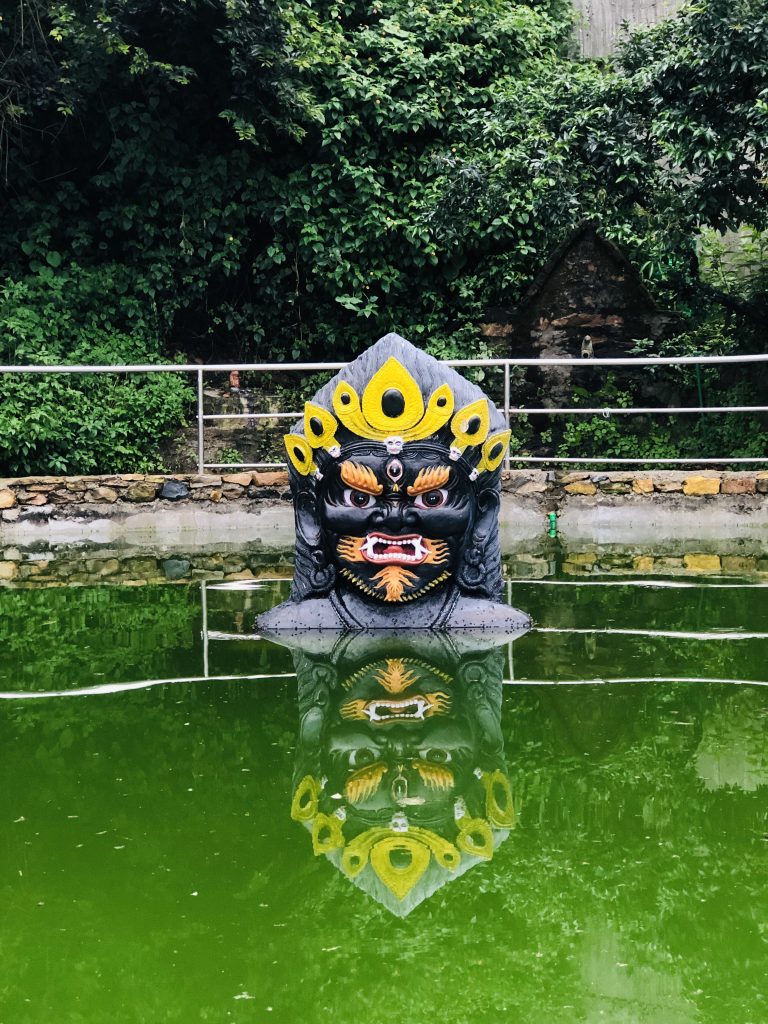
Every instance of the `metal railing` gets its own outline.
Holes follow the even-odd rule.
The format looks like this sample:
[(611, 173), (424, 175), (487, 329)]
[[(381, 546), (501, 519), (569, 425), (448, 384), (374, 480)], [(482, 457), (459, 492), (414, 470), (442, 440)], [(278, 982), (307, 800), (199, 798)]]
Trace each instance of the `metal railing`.
[[(278, 582), (289, 583), (288, 577), (282, 580), (270, 577), (268, 581), (240, 581), (229, 583), (200, 580), (201, 657), (200, 674), (107, 683), (94, 683), (70, 689), (50, 690), (0, 690), (0, 701), (24, 701), (68, 697), (92, 697), (172, 685), (193, 684), (270, 682), (297, 679), (295, 672), (226, 673), (210, 672), (210, 642), (258, 642), (264, 639), (258, 634), (221, 631), (209, 628), (208, 594), (211, 590), (248, 591)], [(507, 646), (503, 684), (517, 687), (550, 686), (559, 687), (654, 683), (684, 683), (697, 685), (706, 684), (768, 687), (768, 680), (721, 677), (700, 677), (659, 675), (642, 677), (612, 677), (535, 679), (515, 676), (514, 645), (511, 641)], [(765, 632), (718, 631), (610, 630), (600, 627), (592, 629), (533, 627), (531, 634), (544, 636), (554, 632), (577, 636), (609, 633), (654, 639), (684, 639), (722, 643), (768, 638)], [(514, 586), (546, 585), (611, 586), (616, 581), (564, 581), (547, 579), (537, 580), (525, 578), (506, 580), (506, 601), (512, 603)], [(708, 589), (719, 584), (689, 581), (676, 581), (662, 585)], [(731, 583), (722, 585), (739, 589), (766, 586), (758, 583)], [(633, 581), (622, 580), (619, 585), (632, 585)], [(648, 581), (635, 581), (640, 585), (647, 586)]]
[[(459, 368), (498, 369), (503, 370), (503, 401), (500, 405), (509, 426), (515, 417), (533, 415), (559, 416), (670, 415), (699, 414), (767, 413), (766, 405), (732, 406), (609, 407), (516, 407), (511, 404), (511, 370), (518, 367), (614, 367), (625, 368), (671, 366), (701, 366), (768, 363), (768, 352), (748, 355), (714, 356), (583, 358), (570, 357), (554, 358), (461, 359), (445, 361), (446, 365)], [(302, 412), (288, 411), (208, 414), (204, 412), (205, 390), (205, 375), (237, 372), (258, 374), (315, 373), (338, 371), (348, 364), (342, 362), (297, 362), (291, 363), (153, 364), (115, 365), (0, 365), (0, 374), (125, 374), (174, 373), (193, 374), (196, 380), (197, 406), (197, 467), (200, 474), (210, 469), (281, 469), (286, 467), (286, 462), (222, 463), (205, 462), (205, 423), (225, 420), (268, 421), (300, 419)], [(768, 452), (762, 457), (675, 458), (580, 456), (576, 457), (506, 455), (505, 468), (510, 468), (510, 462), (555, 465), (561, 464), (630, 465), (712, 465), (768, 463)]]

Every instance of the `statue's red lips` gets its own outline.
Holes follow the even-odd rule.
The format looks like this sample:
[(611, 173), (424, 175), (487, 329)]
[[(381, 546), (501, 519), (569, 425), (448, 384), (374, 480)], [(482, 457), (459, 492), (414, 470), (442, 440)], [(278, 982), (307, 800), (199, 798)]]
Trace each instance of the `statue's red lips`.
[(428, 556), (429, 550), (420, 534), (403, 535), (393, 536), (381, 533), (372, 533), (367, 536), (360, 547), (360, 553), (367, 562), (378, 564), (388, 564), (413, 565), (422, 563)]

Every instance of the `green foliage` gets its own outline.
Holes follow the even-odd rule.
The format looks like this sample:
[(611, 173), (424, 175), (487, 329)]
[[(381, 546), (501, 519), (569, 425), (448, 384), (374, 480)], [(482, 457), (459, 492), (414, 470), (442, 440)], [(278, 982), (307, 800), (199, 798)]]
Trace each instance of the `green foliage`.
[(219, 462), (231, 465), (238, 465), (243, 463), (243, 457), (239, 450), (232, 446), (226, 446), (219, 450), (217, 458)]
[(441, 354), (467, 352), (483, 305), (514, 300), (558, 238), (582, 218), (597, 218), (607, 233), (633, 251), (647, 278), (677, 297), (696, 280), (695, 235), (701, 225), (764, 224), (768, 205), (761, 163), (768, 139), (768, 18), (764, 0), (708, 0), (687, 7), (679, 17), (629, 36), (612, 63), (577, 62), (568, 56), (572, 10), (566, 1), (442, 0), (429, 6), (394, 0), (272, 4), (239, 0), (173, 0), (160, 8), (149, 0), (90, 0), (82, 4), (24, 0), (0, 25), (3, 79), (10, 84), (0, 106), (0, 133), (7, 145), (6, 177), (10, 211), (0, 234), (0, 255), (17, 275), (50, 250), (65, 263), (109, 260), (135, 268), (158, 303), (163, 341), (186, 350), (264, 357), (324, 355), (348, 357), (367, 339), (395, 327)]
[(763, 163), (768, 136), (768, 8), (763, 0), (701, 0), (686, 7), (680, 18), (667, 20), (651, 31), (634, 33), (619, 51), (619, 65), (628, 83), (625, 117), (652, 142), (659, 160), (657, 180), (663, 191), (690, 223), (734, 228), (745, 222), (764, 226), (768, 209)]
[[(456, 162), (456, 154), (471, 136), (471, 124), (490, 108), (503, 84), (533, 78), (541, 62), (553, 56), (569, 25), (561, 12), (489, 0), (420, 6), (389, 0), (372, 5), (323, 3), (312, 9), (295, 4), (292, 36), (307, 55), (307, 74), (323, 121), (311, 131), (317, 145), (311, 161), (289, 168), (279, 184), (277, 237), (260, 264), (271, 279), (281, 274), (285, 299), (294, 305), (300, 343), (326, 337), (338, 354), (353, 352), (366, 339), (394, 327), (441, 356), (466, 351), (476, 338), (475, 324), (483, 303), (491, 296), (487, 289), (496, 239), (471, 230), (457, 247), (433, 217), (434, 198)], [(310, 321), (304, 307), (312, 306)]]
[[(452, 238), (458, 241), (469, 232), (498, 233), (518, 261), (517, 274), (531, 273), (527, 253), (550, 249), (552, 235), (558, 238), (582, 219), (595, 219), (607, 235), (625, 247), (661, 297), (685, 309), (697, 280), (696, 238), (701, 227), (734, 228), (744, 223), (764, 227), (768, 213), (768, 199), (763, 164), (768, 138), (768, 11), (764, 0), (706, 0), (684, 7), (677, 17), (629, 35), (613, 60), (601, 64), (552, 61), (542, 66), (533, 82), (518, 79), (504, 84), (486, 115), (473, 121), (474, 133), (469, 145), (460, 151), (435, 205)], [(502, 278), (507, 301), (515, 302), (518, 292), (514, 273)]]
[(240, 116), (248, 112), (263, 143), (292, 131), (291, 112), (302, 107), (282, 69), (282, 30), (275, 8), (266, 2), (174, 0), (160, 7), (151, 0), (90, 0), (83, 4), (24, 0), (0, 26), (3, 78), (11, 82), (12, 110), (1, 108), (7, 148), (6, 175), (7, 213), (0, 235), (0, 255), (16, 276), (25, 276), (43, 251), (56, 249), (65, 265), (100, 266), (106, 261), (124, 267), (146, 290), (158, 309), (156, 330), (160, 344), (209, 351), (210, 343), (239, 334), (234, 343), (254, 347), (264, 330), (255, 313), (251, 261), (269, 234), (253, 201), (257, 183), (251, 172), (262, 163), (256, 151), (239, 144), (221, 114), (240, 98)]
[[(565, 0), (438, 0), (430, 5), (403, 0), (167, 0), (22, 0), (0, 20), (0, 139), (5, 207), (0, 232), (0, 259), (8, 274), (3, 310), (3, 355), (10, 360), (92, 361), (160, 358), (174, 352), (216, 359), (348, 359), (385, 331), (397, 330), (440, 357), (488, 355), (476, 327), (488, 305), (514, 304), (558, 240), (589, 217), (628, 251), (660, 300), (695, 319), (701, 307), (697, 239), (702, 228), (767, 227), (768, 205), (764, 165), (768, 134), (768, 16), (765, 0), (703, 0), (684, 8), (677, 18), (631, 34), (611, 61), (579, 61), (571, 53), (572, 6)], [(92, 381), (77, 390), (113, 388), (110, 423), (89, 416), (69, 381), (48, 379), (9, 390), (2, 414), (7, 471), (141, 467), (158, 464), (147, 439), (166, 435), (181, 416), (181, 391), (161, 413), (164, 390), (182, 387), (170, 377), (133, 384), (130, 399), (120, 381)], [(703, 255), (708, 281), (750, 303), (765, 293), (765, 263), (755, 235), (750, 285), (725, 257)], [(573, 422), (563, 437), (568, 450), (597, 430), (601, 444), (624, 450), (624, 426)], [(90, 275), (102, 285), (70, 307), (54, 284)], [(661, 451), (668, 442), (643, 429), (648, 451)], [(26, 450), (13, 439), (29, 415)], [(49, 331), (65, 341), (50, 355)]]
[(14, 83), (12, 109), (5, 107), (10, 211), (0, 238), (0, 257), (21, 276), (49, 249), (84, 265), (106, 259), (135, 269), (157, 304), (162, 342), (189, 352), (262, 358), (348, 357), (377, 335), (394, 328), (441, 354), (463, 354), (474, 341), (477, 316), (490, 297), (494, 254), (515, 239), (479, 226), (457, 247), (434, 218), (434, 200), (475, 123), (503, 90), (534, 79), (566, 46), (572, 13), (564, 0), (540, 4), (490, 0), (443, 0), (428, 7), (397, 0), (267, 4), (215, 0), (157, 6), (147, 0), (55, 4), (34, 2), (38, 31), (21, 38), (20, 13), (2, 25), (9, 54), (42, 55), (36, 89), (14, 55), (5, 60), (4, 73)]
[[(700, 414), (570, 417), (560, 428), (558, 454), (626, 458), (763, 458), (768, 447), (768, 418), (765, 414), (731, 413)], [(743, 368), (714, 366), (698, 369), (688, 364), (674, 367), (650, 366), (624, 377), (624, 385), (619, 388), (616, 374), (608, 373), (600, 387), (591, 393), (580, 387), (573, 388), (573, 404), (594, 407), (708, 406), (713, 407), (766, 405), (765, 387), (760, 375), (745, 376)], [(651, 351), (660, 356), (685, 355), (733, 355), (741, 351), (757, 351), (760, 345), (759, 334), (735, 331), (732, 317), (711, 306), (703, 309), (699, 325), (663, 343), (644, 341), (636, 342), (634, 355), (646, 355)]]
[[(173, 434), (184, 421), (184, 410), (195, 394), (180, 375), (168, 373), (144, 375), (0, 375), (0, 473), (6, 475), (138, 471), (162, 468), (157, 443)], [(49, 253), (47, 262), (40, 264), (36, 274), (0, 286), (0, 360), (7, 364), (141, 364), (166, 361), (157, 344), (156, 312), (124, 268), (105, 266), (96, 272), (71, 264), (67, 270), (54, 269)]]
[(700, 247), (700, 266), (702, 279), (726, 293), (737, 295), (756, 302), (763, 301), (768, 293), (768, 230), (759, 230), (744, 224), (737, 233), (729, 235), (722, 234), (710, 229), (702, 233)]
[[(674, 445), (668, 431), (659, 422), (644, 418), (639, 424), (636, 416), (629, 416), (604, 414), (599, 416), (575, 415), (566, 417), (557, 454), (563, 456), (576, 455), (623, 458), (647, 457), (652, 458), (675, 457)], [(577, 406), (615, 408), (628, 408), (636, 404), (637, 396), (627, 389), (618, 387), (615, 373), (608, 373), (605, 382), (596, 394), (590, 394), (584, 387), (573, 387), (573, 404)]]

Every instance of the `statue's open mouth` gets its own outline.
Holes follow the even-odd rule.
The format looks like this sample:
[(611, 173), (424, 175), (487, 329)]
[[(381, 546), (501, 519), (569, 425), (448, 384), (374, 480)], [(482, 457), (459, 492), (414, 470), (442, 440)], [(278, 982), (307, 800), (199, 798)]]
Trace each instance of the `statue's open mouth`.
[(348, 700), (340, 708), (341, 717), (347, 720), (363, 720), (367, 718), (371, 724), (384, 724), (392, 722), (401, 722), (407, 719), (421, 721), (430, 716), (449, 714), (453, 701), (448, 693), (441, 691), (434, 692), (418, 694), (398, 700), (380, 699), (376, 698), (367, 700), (361, 698)]
[(424, 543), (421, 535), (415, 534), (400, 536), (392, 536), (384, 534), (369, 534), (365, 539), (360, 547), (360, 553), (368, 562), (380, 564), (419, 564), (427, 558), (429, 550)]
[(408, 700), (396, 701), (372, 701), (365, 705), (364, 712), (372, 723), (382, 723), (407, 719), (423, 720), (426, 712), (431, 706), (429, 701), (422, 696), (417, 696)]

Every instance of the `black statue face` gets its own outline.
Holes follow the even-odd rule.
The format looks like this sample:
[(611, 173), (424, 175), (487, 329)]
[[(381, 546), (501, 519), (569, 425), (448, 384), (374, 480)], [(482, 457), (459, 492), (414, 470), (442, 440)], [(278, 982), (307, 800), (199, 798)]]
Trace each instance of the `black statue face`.
[(268, 635), (314, 630), (459, 629), (501, 637), (529, 626), (525, 615), (503, 604), (499, 534), (500, 476), (511, 433), (504, 416), (477, 386), (392, 333), (354, 360), (305, 403), (303, 417), (284, 438), (295, 511), (296, 535), (295, 568), (290, 600), (259, 617), (259, 630)]
[(394, 455), (382, 444), (362, 444), (347, 447), (324, 480), (321, 507), (324, 526), (341, 579), (374, 600), (389, 602), (407, 602), (447, 583), (455, 573), (465, 541), (477, 513), (474, 490), (462, 466), (448, 458), (445, 449), (431, 444), (410, 444)]

